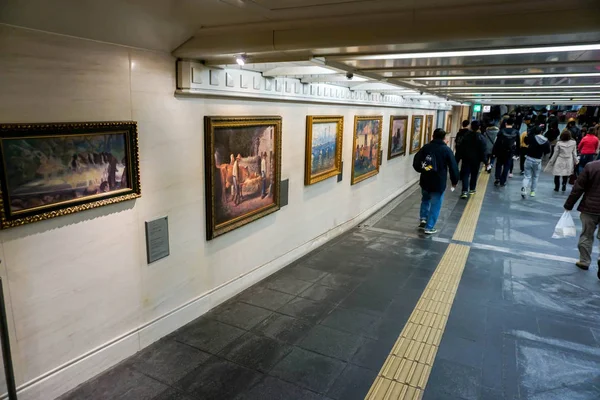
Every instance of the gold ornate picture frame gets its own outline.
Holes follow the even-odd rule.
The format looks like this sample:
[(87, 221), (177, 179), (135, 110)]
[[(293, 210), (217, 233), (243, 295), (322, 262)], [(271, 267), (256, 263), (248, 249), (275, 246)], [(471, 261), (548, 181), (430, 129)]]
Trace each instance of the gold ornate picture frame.
[(118, 122), (37, 123), (33, 124), (0, 124), (0, 165), (2, 201), (0, 209), (1, 229), (9, 228), (137, 198), (141, 196), (137, 123), (132, 121)]
[(306, 125), (305, 174), (305, 185), (310, 185), (338, 175), (342, 172), (343, 119), (343, 116), (307, 116)]
[(354, 122), (353, 141), (353, 157), (351, 183), (353, 185), (378, 174), (381, 163), (381, 150), (380, 152), (382, 132), (383, 116), (355, 116)]
[(411, 132), (410, 149), (409, 154), (413, 154), (419, 151), (422, 146), (423, 125), (424, 119), (423, 115), (413, 115), (411, 123)]
[(426, 117), (425, 130), (425, 138), (421, 145), (422, 146), (428, 143), (432, 140), (433, 140), (433, 134), (434, 128), (433, 130), (434, 116), (432, 115), (427, 115)]
[(407, 135), (409, 131), (408, 116), (390, 116), (390, 123), (388, 143), (388, 160), (406, 155)]
[(207, 229), (207, 241), (212, 239), (263, 217), (280, 209), (281, 145), (282, 120), (281, 116), (239, 117), (205, 116), (205, 174)]

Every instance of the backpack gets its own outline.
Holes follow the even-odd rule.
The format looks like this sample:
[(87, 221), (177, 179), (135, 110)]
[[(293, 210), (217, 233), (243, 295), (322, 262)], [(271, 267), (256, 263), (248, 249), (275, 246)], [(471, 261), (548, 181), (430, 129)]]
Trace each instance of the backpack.
[(502, 136), (502, 150), (507, 154), (515, 154), (516, 150), (516, 145), (518, 138), (518, 136), (513, 136), (509, 137), (503, 133)]

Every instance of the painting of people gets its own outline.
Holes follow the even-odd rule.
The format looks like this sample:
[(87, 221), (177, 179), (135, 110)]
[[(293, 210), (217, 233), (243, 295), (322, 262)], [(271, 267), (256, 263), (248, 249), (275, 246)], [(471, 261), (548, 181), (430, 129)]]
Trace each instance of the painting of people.
[(355, 116), (354, 134), (353, 141), (353, 158), (351, 184), (355, 184), (377, 174), (378, 174), (381, 160), (380, 147), (383, 116)]
[[(0, 126), (3, 194), (5, 220), (2, 227), (19, 225), (110, 203), (140, 197), (137, 158), (137, 132), (135, 123), (105, 123), (5, 125)], [(103, 203), (89, 204), (100, 199)]]
[(432, 139), (433, 141), (433, 115), (427, 115), (426, 118), (425, 134), (425, 138), (423, 142), (423, 145), (429, 143)]
[(390, 116), (390, 128), (388, 144), (388, 160), (405, 154), (406, 150), (408, 120), (408, 116)]
[(281, 139), (281, 117), (205, 117), (206, 178), (207, 200), (207, 236), (209, 240), (278, 210), (279, 206), (280, 157)]
[(421, 148), (423, 127), (423, 116), (412, 116), (412, 123), (410, 147), (410, 154), (416, 153)]
[(341, 158), (343, 131), (343, 116), (307, 116), (306, 156), (305, 167), (305, 185), (310, 185), (341, 173)]

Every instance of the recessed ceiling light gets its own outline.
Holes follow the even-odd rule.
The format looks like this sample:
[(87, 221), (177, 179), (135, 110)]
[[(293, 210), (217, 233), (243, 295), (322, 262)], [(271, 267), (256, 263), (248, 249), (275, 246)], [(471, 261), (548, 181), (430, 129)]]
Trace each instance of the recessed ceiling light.
[(237, 55), (236, 60), (237, 64), (241, 66), (244, 66), (246, 62), (246, 56), (243, 54), (242, 54), (238, 56)]
[(563, 73), (561, 74), (533, 74), (511, 75), (487, 75), (475, 76), (465, 75), (418, 77), (408, 77), (402, 80), (427, 81), (439, 81), (458, 80), (462, 81), (469, 80), (500, 80), (523, 79), (553, 78), (583, 77), (596, 77), (600, 76), (600, 73)]
[(326, 58), (332, 59), (363, 60), (377, 60), (437, 58), (464, 57), (499, 55), (532, 54), (545, 53), (600, 50), (600, 44), (588, 44), (585, 45), (549, 46), (541, 47), (527, 47), (513, 48), (491, 49), (474, 50), (452, 51), (429, 52), (415, 53), (374, 54), (372, 55), (354, 55), (332, 56)]

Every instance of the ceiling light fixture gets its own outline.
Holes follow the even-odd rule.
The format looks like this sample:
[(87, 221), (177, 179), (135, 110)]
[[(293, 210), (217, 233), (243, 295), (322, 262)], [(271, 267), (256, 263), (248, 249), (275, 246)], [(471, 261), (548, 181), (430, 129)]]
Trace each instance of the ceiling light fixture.
[(332, 59), (367, 60), (381, 60), (404, 59), (442, 58), (483, 56), (498, 55), (536, 54), (542, 53), (559, 52), (587, 51), (600, 50), (600, 44), (588, 44), (586, 45), (576, 45), (556, 46), (534, 47), (506, 48), (496, 49), (471, 50), (412, 53), (378, 54), (368, 55), (353, 55), (335, 56), (327, 57)]
[(239, 66), (244, 66), (246, 62), (246, 56), (243, 54), (241, 54), (236, 57), (236, 61)]
[(506, 95), (534, 95), (554, 95), (558, 96), (565, 95), (588, 95), (592, 94), (600, 96), (600, 91), (576, 91), (554, 92), (534, 92), (528, 91), (526, 92), (484, 92), (480, 93), (474, 92), (466, 92), (452, 93), (452, 95), (461, 96), (483, 96)]
[(544, 90), (549, 89), (574, 89), (599, 88), (600, 90), (600, 85), (555, 85), (517, 86), (465, 86), (458, 85), (454, 86), (430, 86), (428, 90), (441, 91), (466, 90), (519, 90), (542, 89)]
[(564, 73), (560, 74), (531, 74), (509, 75), (486, 75), (476, 76), (464, 75), (444, 76), (408, 77), (402, 80), (427, 81), (439, 81), (458, 80), (462, 81), (467, 80), (500, 80), (523, 79), (553, 78), (585, 77), (600, 77), (600, 73)]

